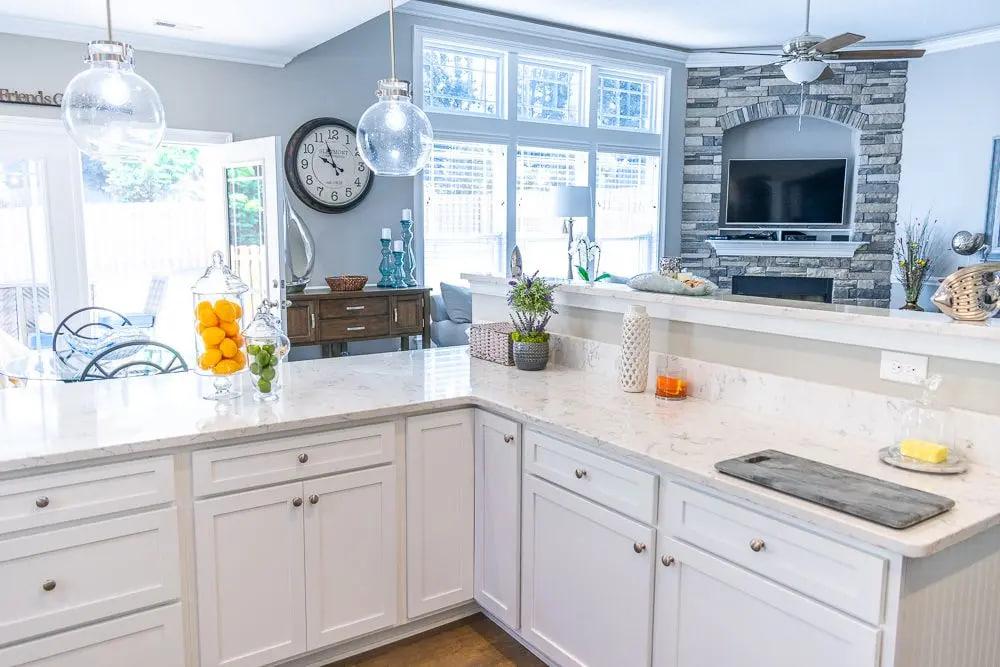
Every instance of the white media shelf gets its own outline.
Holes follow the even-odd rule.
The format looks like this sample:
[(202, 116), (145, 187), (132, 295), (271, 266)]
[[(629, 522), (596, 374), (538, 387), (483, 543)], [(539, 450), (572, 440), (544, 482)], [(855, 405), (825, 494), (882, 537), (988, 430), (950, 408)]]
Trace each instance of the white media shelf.
[(858, 248), (866, 244), (862, 242), (842, 241), (782, 241), (760, 240), (721, 240), (717, 239), (707, 241), (718, 256), (771, 256), (794, 257), (852, 257)]

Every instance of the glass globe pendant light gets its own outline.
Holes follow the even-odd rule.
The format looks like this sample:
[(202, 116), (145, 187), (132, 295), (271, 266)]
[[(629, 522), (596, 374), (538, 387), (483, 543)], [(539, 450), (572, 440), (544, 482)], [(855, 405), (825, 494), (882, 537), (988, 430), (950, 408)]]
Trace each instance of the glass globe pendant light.
[(62, 119), (67, 131), (82, 151), (94, 157), (138, 157), (150, 153), (158, 147), (165, 133), (165, 117), (163, 105), (156, 90), (149, 82), (134, 71), (134, 55), (132, 46), (112, 39), (111, 13), (110, 0), (106, 0), (107, 40), (90, 41), (85, 61), (90, 67), (75, 76), (66, 87), (62, 102)]
[(360, 156), (375, 174), (387, 176), (413, 176), (422, 170), (430, 154), (433, 140), (433, 131), (429, 120), (424, 112), (412, 102), (411, 85), (409, 81), (397, 79), (395, 75), (394, 14), (393, 0), (389, 0), (389, 28), (391, 71), (391, 78), (379, 80), (376, 95), (378, 101), (366, 110), (358, 123), (357, 137)]

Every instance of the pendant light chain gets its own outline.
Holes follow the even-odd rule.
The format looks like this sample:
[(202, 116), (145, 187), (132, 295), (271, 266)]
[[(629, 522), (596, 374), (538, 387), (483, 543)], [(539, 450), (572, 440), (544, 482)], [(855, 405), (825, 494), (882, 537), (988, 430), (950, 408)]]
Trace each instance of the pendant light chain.
[(389, 24), (390, 46), (391, 74), (391, 80), (396, 80), (396, 66), (395, 43), (394, 9), (394, 0), (389, 0)]

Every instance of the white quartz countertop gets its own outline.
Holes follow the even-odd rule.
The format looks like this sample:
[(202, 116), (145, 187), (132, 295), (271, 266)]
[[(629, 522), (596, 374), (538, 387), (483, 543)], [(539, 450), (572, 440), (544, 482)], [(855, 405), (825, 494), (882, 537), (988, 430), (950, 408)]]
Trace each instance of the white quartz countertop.
[[(720, 403), (694, 399), (676, 403), (656, 401), (651, 393), (627, 395), (614, 383), (595, 373), (553, 366), (542, 372), (530, 373), (469, 358), (467, 348), (443, 348), (430, 350), (286, 363), (284, 393), (279, 401), (258, 405), (247, 395), (226, 404), (201, 399), (196, 375), (187, 374), (70, 384), (35, 382), (25, 389), (0, 390), (0, 477), (49, 466), (89, 462), (115, 456), (161, 452), (283, 432), (472, 405), (503, 413), (586, 447), (604, 451), (647, 468), (710, 487), (805, 522), (909, 557), (926, 556), (1000, 523), (1000, 476), (990, 467), (975, 465), (961, 476), (929, 476), (887, 467), (877, 460), (877, 450), (885, 444), (812, 429), (807, 414), (797, 421), (777, 421)], [(900, 532), (717, 473), (715, 462), (770, 447), (955, 499), (954, 510)]]

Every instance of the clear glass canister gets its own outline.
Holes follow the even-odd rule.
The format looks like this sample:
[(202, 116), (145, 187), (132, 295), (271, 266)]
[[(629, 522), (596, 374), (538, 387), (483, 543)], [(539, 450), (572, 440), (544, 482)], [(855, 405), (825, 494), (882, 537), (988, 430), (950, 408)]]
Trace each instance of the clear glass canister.
[(224, 263), (222, 253), (217, 251), (212, 254), (212, 263), (201, 278), (192, 287), (196, 346), (196, 369), (198, 373), (215, 377), (211, 386), (203, 395), (206, 399), (233, 399), (241, 394), (233, 378), (247, 367), (247, 361), (244, 338), (241, 333), (244, 313), (244, 295), (250, 288)]
[(936, 407), (935, 394), (942, 381), (941, 376), (935, 374), (926, 379), (923, 384), (923, 390), (920, 398), (914, 402), (903, 412), (897, 435), (897, 445), (909, 440), (925, 442), (951, 448), (953, 444), (952, 425), (949, 412), (940, 408)]
[(290, 341), (283, 332), (280, 321), (271, 313), (271, 309), (277, 307), (276, 303), (265, 300), (258, 308), (254, 318), (243, 332), (243, 336), (246, 342), (251, 383), (253, 390), (253, 395), (256, 400), (268, 401), (278, 399), (281, 387), (281, 366), (290, 348)]

